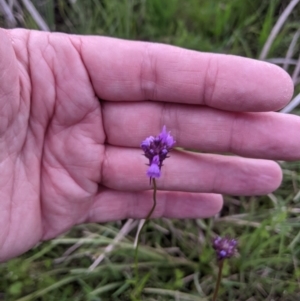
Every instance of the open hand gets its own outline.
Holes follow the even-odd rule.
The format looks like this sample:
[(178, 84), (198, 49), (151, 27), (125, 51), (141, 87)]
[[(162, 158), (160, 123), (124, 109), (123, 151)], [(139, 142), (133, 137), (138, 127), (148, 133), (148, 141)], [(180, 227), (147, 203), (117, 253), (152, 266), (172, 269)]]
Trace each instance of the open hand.
[[(152, 204), (149, 180), (146, 175), (147, 165), (139, 145), (148, 135), (157, 135), (165, 124), (177, 142), (176, 146), (206, 152), (199, 154), (174, 150), (162, 169), (162, 176), (158, 181), (158, 203), (153, 217), (195, 218), (212, 216), (222, 208), (222, 194), (245, 195), (256, 195), (269, 193), (277, 188), (281, 181), (281, 171), (278, 164), (267, 159), (295, 160), (300, 158), (300, 121), (298, 117), (271, 112), (284, 106), (291, 98), (293, 91), (292, 83), (288, 75), (278, 67), (267, 63), (239, 57), (196, 52), (165, 45), (120, 40), (103, 37), (81, 36), (23, 30), (12, 30), (0, 30), (0, 255), (1, 261), (23, 253), (42, 240), (52, 238), (79, 223), (92, 222), (103, 222), (128, 218), (142, 218), (146, 216)], [(228, 152), (239, 156), (229, 156)], [(228, 153), (221, 156), (215, 153)]]

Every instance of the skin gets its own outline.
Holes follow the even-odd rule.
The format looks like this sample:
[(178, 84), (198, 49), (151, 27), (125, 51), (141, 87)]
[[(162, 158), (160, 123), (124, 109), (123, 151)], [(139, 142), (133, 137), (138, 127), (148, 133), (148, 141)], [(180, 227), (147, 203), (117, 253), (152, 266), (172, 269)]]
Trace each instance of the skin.
[[(158, 205), (152, 217), (185, 218), (200, 218), (212, 216), (220, 211), (223, 202), (221, 194), (246, 195), (266, 194), (278, 188), (282, 178), (280, 166), (272, 160), (300, 160), (300, 121), (299, 117), (272, 112), (287, 104), (293, 93), (293, 85), (288, 75), (278, 67), (264, 62), (233, 56), (201, 53), (165, 45), (120, 40), (103, 37), (81, 36), (18, 30), (0, 30), (0, 244), (0, 260), (5, 261), (26, 251), (42, 240), (50, 239), (66, 231), (76, 224), (90, 222), (103, 222), (129, 218), (144, 218), (152, 205), (149, 180), (146, 176), (147, 161), (138, 145), (149, 135), (157, 135), (165, 124), (175, 138), (177, 146), (200, 150), (205, 153), (198, 154), (174, 150), (164, 164), (161, 177), (158, 181)], [(238, 156), (225, 156), (220, 153), (231, 153)]]

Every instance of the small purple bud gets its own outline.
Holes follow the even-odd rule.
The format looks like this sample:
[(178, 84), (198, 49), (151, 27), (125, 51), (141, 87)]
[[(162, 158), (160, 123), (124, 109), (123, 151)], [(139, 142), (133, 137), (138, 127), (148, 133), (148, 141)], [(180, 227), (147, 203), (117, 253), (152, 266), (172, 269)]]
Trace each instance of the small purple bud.
[(238, 244), (236, 239), (232, 239), (228, 237), (222, 238), (218, 236), (219, 237), (214, 238), (212, 242), (213, 246), (214, 250), (215, 249), (218, 260), (222, 260), (226, 258), (230, 258), (236, 255), (237, 253), (237, 244)]
[(146, 148), (150, 147), (150, 144), (154, 141), (154, 137), (152, 136), (151, 136), (147, 138), (142, 142), (141, 146), (143, 149)]
[(162, 152), (165, 156), (168, 152), (168, 150), (167, 149), (163, 149)]

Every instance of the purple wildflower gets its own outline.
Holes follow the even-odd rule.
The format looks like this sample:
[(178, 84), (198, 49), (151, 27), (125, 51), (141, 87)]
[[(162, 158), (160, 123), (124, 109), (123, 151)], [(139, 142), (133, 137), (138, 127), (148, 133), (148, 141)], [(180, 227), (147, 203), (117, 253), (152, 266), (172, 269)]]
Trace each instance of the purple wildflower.
[(168, 131), (166, 131), (166, 126), (164, 126), (161, 133), (157, 137), (150, 136), (142, 142), (141, 147), (144, 151), (144, 155), (149, 159), (149, 167), (147, 171), (147, 174), (150, 179), (155, 178), (159, 178), (161, 174), (161, 168), (165, 159), (168, 158), (168, 154), (174, 145), (175, 141)]
[(212, 244), (213, 242), (213, 248), (215, 249), (218, 260), (222, 260), (226, 258), (230, 258), (236, 255), (237, 253), (237, 245), (238, 243), (236, 239), (232, 239), (228, 237), (222, 238), (219, 236), (215, 238), (214, 238)]
[(159, 156), (157, 155), (155, 156), (154, 156), (150, 166), (148, 169), (147, 174), (150, 178), (159, 178), (160, 176), (159, 160)]

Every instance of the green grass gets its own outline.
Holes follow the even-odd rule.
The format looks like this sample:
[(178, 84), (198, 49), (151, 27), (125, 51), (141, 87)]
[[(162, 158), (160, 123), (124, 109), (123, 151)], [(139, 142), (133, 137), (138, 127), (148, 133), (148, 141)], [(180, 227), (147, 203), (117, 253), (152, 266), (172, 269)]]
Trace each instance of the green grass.
[[(92, 263), (116, 237), (125, 221), (101, 225), (95, 224), (78, 226), (62, 237), (43, 243), (22, 256), (0, 265), (0, 300), (39, 300), (44, 301), (63, 300), (157, 300), (162, 301), (181, 300), (210, 300), (217, 276), (217, 265), (210, 241), (215, 234), (230, 235), (239, 238), (239, 257), (226, 262), (219, 300), (300, 300), (300, 214), (300, 163), (283, 163), (284, 180), (281, 187), (273, 194), (260, 197), (225, 197), (225, 206), (219, 218), (203, 220), (152, 220), (142, 232), (139, 256), (139, 280), (134, 275), (134, 251), (133, 244), (136, 233), (136, 227), (118, 243), (114, 250), (110, 252), (96, 269), (91, 272), (87, 269)], [(268, 0), (225, 0), (221, 1), (201, 0), (83, 0), (77, 0), (73, 5), (68, 1), (39, 1), (34, 2), (51, 30), (84, 34), (96, 34), (173, 44), (191, 49), (234, 54), (257, 58), (261, 51), (273, 27), (289, 1)], [(298, 4), (270, 47), (268, 58), (283, 58), (300, 23), (300, 9)], [(27, 28), (39, 28), (31, 14), (23, 9), (23, 18), (18, 24)], [(288, 71), (292, 74), (294, 66), (289, 66)], [(0, 25), (4, 26), (5, 22), (2, 17)], [(298, 59), (299, 54), (295, 53), (294, 58)], [(295, 90), (300, 91), (299, 84)]]

